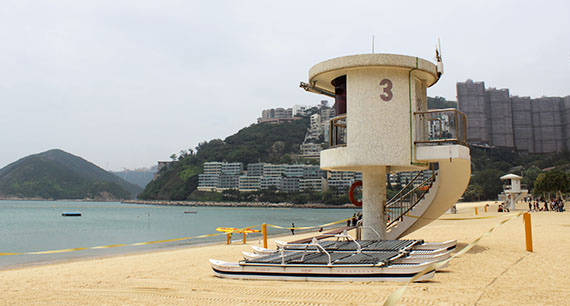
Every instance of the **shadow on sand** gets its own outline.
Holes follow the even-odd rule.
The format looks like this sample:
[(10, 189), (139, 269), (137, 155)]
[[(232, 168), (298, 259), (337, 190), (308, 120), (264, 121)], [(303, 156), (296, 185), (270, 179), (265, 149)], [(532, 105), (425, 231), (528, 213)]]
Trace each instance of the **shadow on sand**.
[[(483, 252), (488, 250), (489, 248), (484, 246), (476, 245), (472, 247), (467, 253), (471, 254), (475, 254)], [(462, 243), (458, 242), (455, 249), (454, 248), (453, 253), (456, 253), (464, 248), (469, 244), (465, 243)]]

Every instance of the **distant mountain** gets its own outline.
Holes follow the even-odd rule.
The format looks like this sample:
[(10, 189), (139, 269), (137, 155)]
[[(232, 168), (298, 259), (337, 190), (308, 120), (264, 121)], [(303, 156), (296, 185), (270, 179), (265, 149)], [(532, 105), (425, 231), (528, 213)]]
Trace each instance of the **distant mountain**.
[(145, 168), (141, 169), (132, 170), (114, 171), (109, 172), (118, 176), (124, 180), (131, 183), (139, 186), (143, 189), (154, 177), (154, 175), (157, 171), (157, 167), (155, 166), (150, 169)]
[(25, 157), (5, 167), (0, 170), (0, 197), (34, 198), (53, 199), (87, 199), (112, 200), (132, 198), (142, 191), (140, 187), (124, 180), (79, 157), (57, 149)]

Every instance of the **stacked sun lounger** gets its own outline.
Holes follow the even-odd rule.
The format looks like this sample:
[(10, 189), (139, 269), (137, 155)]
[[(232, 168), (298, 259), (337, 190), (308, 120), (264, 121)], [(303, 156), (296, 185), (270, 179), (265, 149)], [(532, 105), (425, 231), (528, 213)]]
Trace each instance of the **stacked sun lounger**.
[(338, 281), (355, 280), (407, 281), (419, 272), (429, 268), (429, 272), (417, 279), (418, 281), (430, 279), (434, 276), (435, 268), (432, 264), (444, 261), (450, 257), (450, 250), (455, 247), (456, 241), (448, 241), (441, 243), (426, 243), (422, 240), (354, 240), (345, 233), (336, 235), (336, 240), (314, 240), (308, 243), (296, 244), (277, 242), (278, 248), (273, 250), (255, 247), (253, 253), (243, 251), (245, 259), (237, 263), (232, 263), (211, 259), (210, 262), (215, 273), (218, 277), (249, 279), (313, 280)]

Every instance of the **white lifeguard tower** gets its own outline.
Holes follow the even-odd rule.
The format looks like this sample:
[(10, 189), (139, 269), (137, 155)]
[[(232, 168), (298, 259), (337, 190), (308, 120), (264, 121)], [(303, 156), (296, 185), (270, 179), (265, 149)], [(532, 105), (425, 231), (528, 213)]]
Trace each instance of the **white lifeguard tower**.
[[(326, 170), (362, 172), (362, 207), (363, 217), (362, 240), (388, 239), (396, 239), (424, 226), (445, 213), (462, 195), (470, 179), (470, 156), (466, 141), (466, 116), (456, 109), (428, 110), (426, 89), (437, 82), (443, 71), (443, 66), (437, 53), (437, 65), (418, 57), (390, 54), (362, 54), (331, 59), (315, 65), (309, 70), (309, 82), (300, 84), (305, 90), (330, 96), (335, 98), (336, 117), (330, 120), (330, 148), (321, 152), (321, 168)], [(386, 174), (404, 171), (419, 171), (431, 169), (434, 174), (427, 179), (413, 179), (409, 188), (387, 203), (386, 196)], [(386, 211), (391, 213), (388, 221)]]
[(528, 190), (522, 188), (524, 187), (521, 183), (522, 177), (514, 174), (508, 174), (499, 178), (503, 181), (503, 192), (505, 196), (505, 202), (509, 202), (509, 210), (515, 210), (515, 204), (528, 194)]

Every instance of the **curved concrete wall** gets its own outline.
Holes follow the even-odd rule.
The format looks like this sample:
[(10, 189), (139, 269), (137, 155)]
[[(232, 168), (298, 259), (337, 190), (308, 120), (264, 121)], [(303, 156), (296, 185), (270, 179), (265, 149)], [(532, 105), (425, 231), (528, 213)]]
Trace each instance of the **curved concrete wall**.
[(413, 112), (419, 110), (427, 110), (426, 88), (437, 80), (436, 66), (430, 62), (414, 57), (386, 54), (367, 54), (337, 58), (320, 63), (311, 68), (309, 75), (310, 82), (316, 86), (330, 90), (334, 90), (330, 82), (338, 76), (347, 75), (346, 95), (347, 101), (347, 147), (321, 151), (321, 165), (322, 169), (363, 171), (366, 167), (391, 166), (390, 170), (414, 170), (419, 167), (412, 165), (413, 135), (417, 134), (409, 129), (413, 128)]

